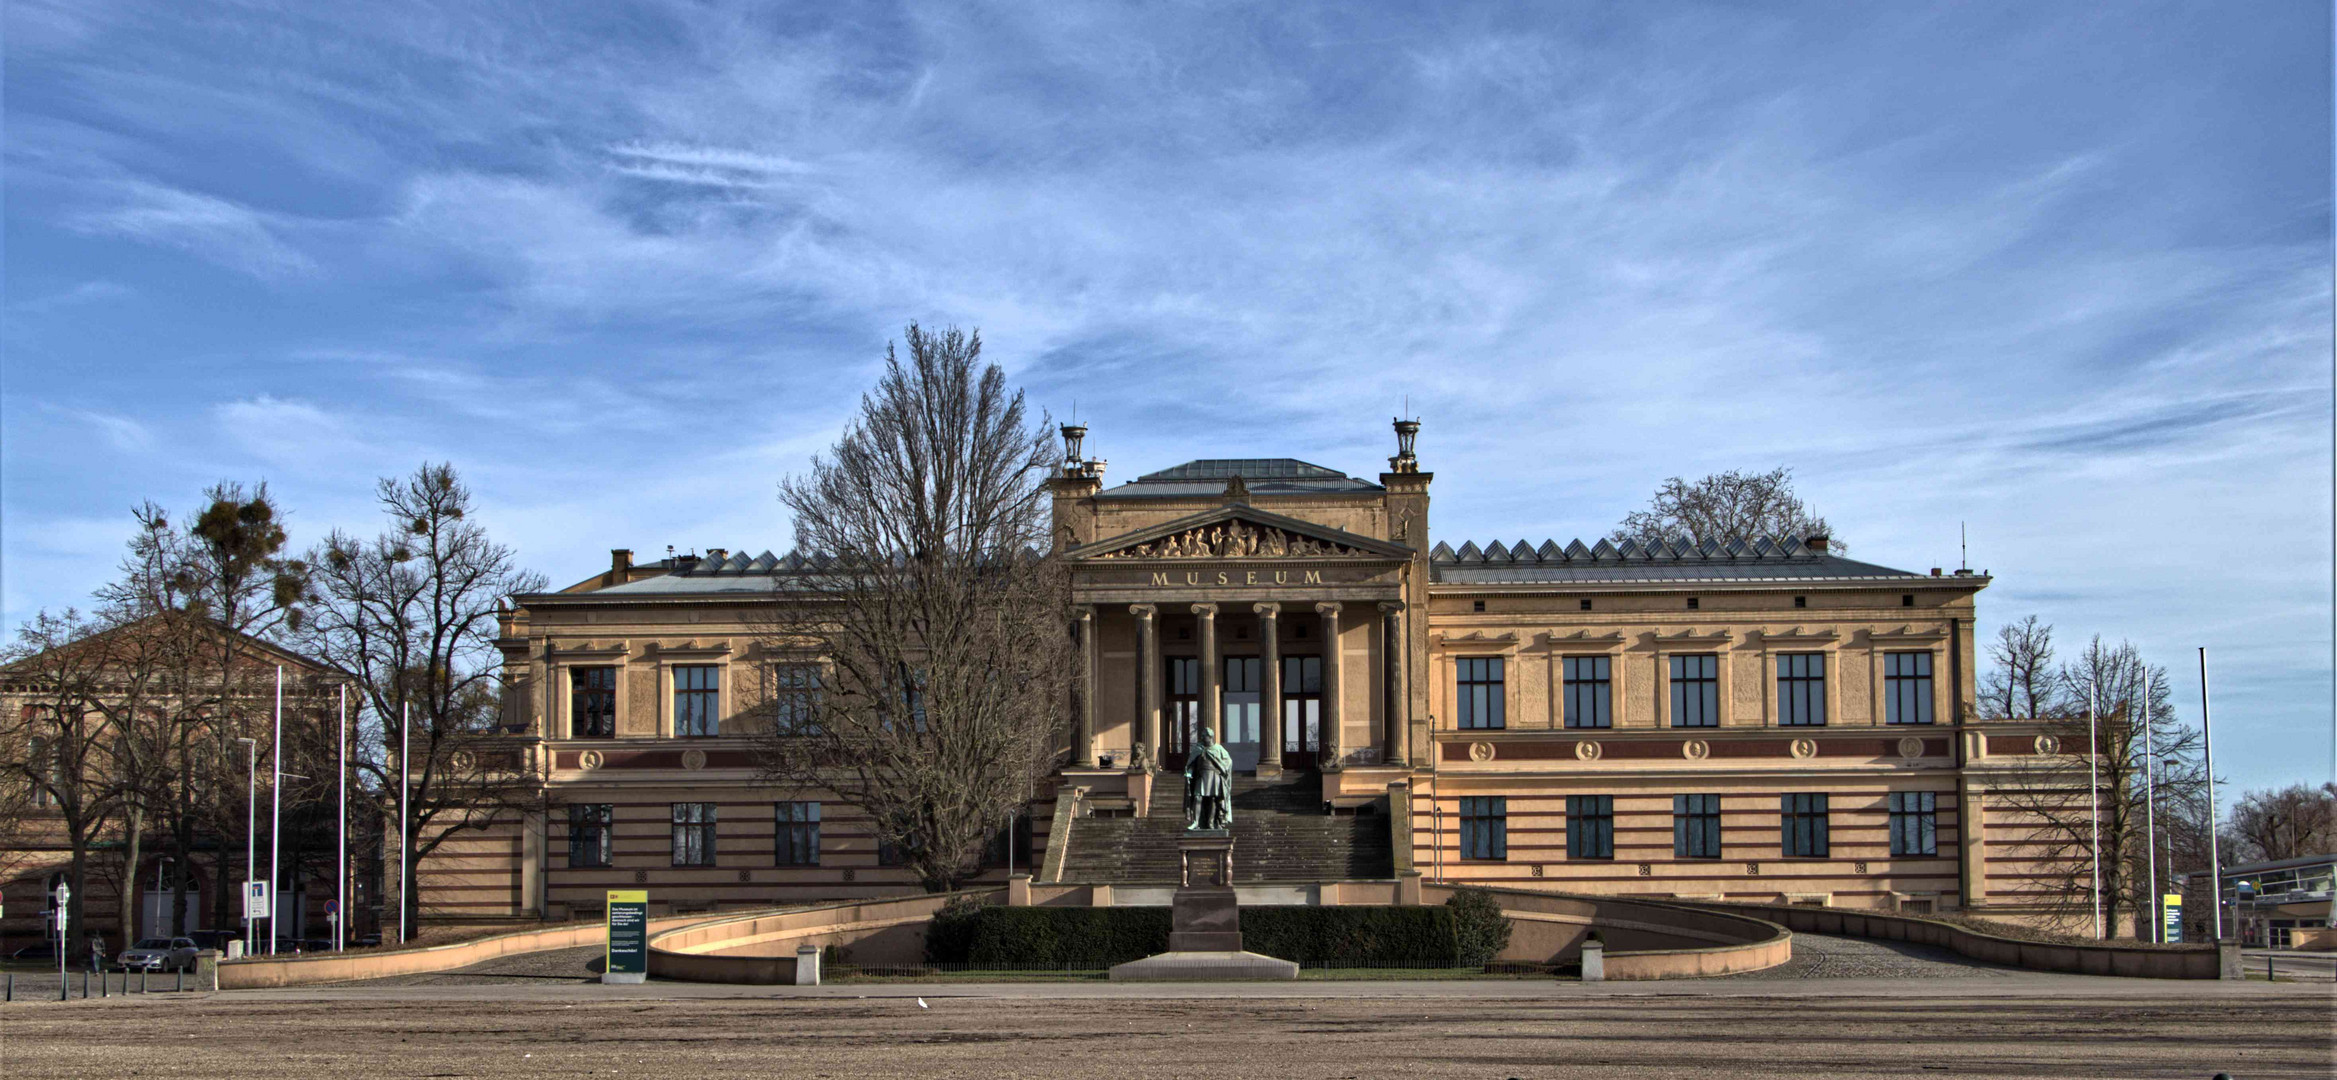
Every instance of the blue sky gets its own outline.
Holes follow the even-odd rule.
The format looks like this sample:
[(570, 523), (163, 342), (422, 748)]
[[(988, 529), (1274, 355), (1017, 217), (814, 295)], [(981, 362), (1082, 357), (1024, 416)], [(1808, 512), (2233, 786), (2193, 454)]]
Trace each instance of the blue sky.
[(1906, 568), (1955, 565), (1958, 522), (1970, 523), (1972, 565), (1995, 572), (1981, 627), (2038, 612), (2074, 647), (2091, 633), (2135, 639), (2195, 702), (2194, 645), (2212, 647), (2223, 771), (2245, 786), (2328, 778), (2331, 756), (2331, 29), (2327, 4), (1357, 5), (877, 5), (135, 4), (14, 0), (6, 9), (6, 282), (0, 616), (80, 602), (107, 575), (142, 498), (186, 508), (208, 482), (267, 479), (292, 511), (296, 543), (374, 525), (371, 479), (451, 458), (480, 492), (489, 526), (560, 583), (605, 567), (608, 548), (786, 547), (774, 482), (828, 443), (904, 321), (973, 326), (1039, 405), (1086, 419), (1116, 478), (1203, 456), (1290, 455), (1370, 476), (1392, 450), (1387, 420), (1408, 397), (1435, 482), (1439, 540), (1597, 536), (1670, 475), (1786, 464), (1860, 557)]

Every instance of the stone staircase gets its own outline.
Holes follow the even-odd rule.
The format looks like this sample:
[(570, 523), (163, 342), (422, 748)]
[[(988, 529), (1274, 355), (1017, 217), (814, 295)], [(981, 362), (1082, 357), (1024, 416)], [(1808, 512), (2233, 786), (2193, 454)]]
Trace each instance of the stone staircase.
[[(1393, 878), (1394, 874), (1389, 822), (1383, 809), (1333, 816), (1322, 811), (1320, 776), (1307, 771), (1272, 780), (1236, 776), (1234, 784), (1234, 875), (1236, 883), (1303, 882)], [(1175, 884), (1180, 875), (1177, 841), (1184, 829), (1182, 775), (1163, 773), (1157, 779), (1149, 815), (1142, 817), (1082, 817), (1072, 821), (1062, 880), (1073, 883)]]

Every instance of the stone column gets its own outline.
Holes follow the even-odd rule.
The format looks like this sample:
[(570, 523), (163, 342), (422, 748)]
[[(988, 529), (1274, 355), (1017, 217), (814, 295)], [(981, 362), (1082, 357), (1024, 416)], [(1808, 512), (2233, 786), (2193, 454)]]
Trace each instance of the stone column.
[(1323, 646), (1321, 723), (1322, 727), (1322, 757), (1327, 769), (1337, 769), (1343, 757), (1342, 659), (1339, 639), (1341, 604), (1336, 602), (1316, 603), (1315, 608), (1322, 621)]
[(1097, 714), (1096, 694), (1099, 672), (1098, 611), (1093, 605), (1081, 608), (1078, 624), (1082, 657), (1077, 722), (1072, 751), (1072, 765), (1081, 768), (1092, 768), (1096, 762), (1095, 741)]
[(1219, 659), (1217, 654), (1215, 616), (1217, 612), (1216, 603), (1193, 603), (1190, 608), (1197, 618), (1197, 643), (1200, 653), (1201, 683), (1198, 687), (1202, 726), (1211, 732), (1219, 744), (1224, 742), (1219, 694)]
[(1264, 777), (1280, 775), (1283, 740), (1283, 716), (1278, 629), (1279, 603), (1261, 602), (1252, 606), (1259, 619), (1261, 646), (1261, 683), (1260, 687), (1261, 747), (1258, 775)]
[(1136, 663), (1136, 722), (1133, 726), (1130, 768), (1157, 769), (1160, 744), (1160, 697), (1158, 683), (1161, 668), (1155, 618), (1157, 608), (1149, 604), (1133, 604), (1128, 611), (1137, 618), (1138, 644)]
[(1405, 642), (1403, 615), (1406, 605), (1399, 601), (1380, 602), (1383, 667), (1384, 720), (1382, 761), (1397, 766), (1405, 763), (1405, 737), (1409, 726), (1408, 707), (1409, 698), (1405, 684)]

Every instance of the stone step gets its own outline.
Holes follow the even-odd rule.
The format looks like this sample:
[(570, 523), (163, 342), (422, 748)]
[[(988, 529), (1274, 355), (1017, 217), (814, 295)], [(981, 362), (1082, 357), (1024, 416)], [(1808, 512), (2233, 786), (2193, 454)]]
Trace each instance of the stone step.
[[(1393, 873), (1387, 820), (1381, 815), (1331, 816), (1324, 813), (1317, 774), (1301, 773), (1273, 780), (1237, 776), (1234, 783), (1235, 880), (1244, 883), (1389, 877)], [(1176, 843), (1183, 833), (1183, 778), (1175, 774), (1162, 774), (1157, 781), (1150, 813), (1141, 818), (1084, 818), (1073, 823), (1065, 864), (1066, 881), (1145, 883), (1176, 881), (1181, 869)]]

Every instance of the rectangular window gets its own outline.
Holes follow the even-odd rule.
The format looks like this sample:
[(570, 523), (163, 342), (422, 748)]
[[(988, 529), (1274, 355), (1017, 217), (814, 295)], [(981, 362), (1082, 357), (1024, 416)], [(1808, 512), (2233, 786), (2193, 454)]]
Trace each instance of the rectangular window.
[(1929, 651), (1885, 653), (1886, 720), (1890, 724), (1932, 724), (1933, 719), (1932, 655)]
[(680, 736), (705, 737), (719, 734), (719, 665), (678, 665), (673, 668), (675, 733)]
[(674, 803), (672, 807), (672, 864), (677, 867), (696, 866), (712, 866), (716, 864), (716, 803)]
[(785, 664), (773, 668), (773, 712), (774, 732), (783, 735), (809, 735), (818, 733), (816, 717), (821, 698), (820, 668), (810, 664)]
[(1569, 796), (1567, 800), (1568, 830), (1568, 856), (1572, 859), (1613, 859), (1613, 797), (1602, 795)]
[(1298, 655), (1282, 657), (1283, 731), (1283, 747), (1286, 755), (1306, 755), (1308, 760), (1321, 751), (1322, 657)]
[(913, 844), (897, 842), (880, 838), (878, 846), (878, 865), (888, 867), (896, 867), (908, 865), (910, 857), (914, 850)]
[(775, 803), (775, 866), (818, 866), (820, 862), (820, 804), (814, 800)]
[(1564, 700), (1564, 726), (1570, 728), (1611, 728), (1611, 657), (1603, 655), (1595, 656), (1572, 656), (1563, 658)]
[(1498, 796), (1460, 798), (1461, 844), (1461, 857), (1465, 859), (1506, 860), (1506, 798)]
[(568, 808), (568, 868), (607, 867), (612, 863), (612, 838), (613, 804), (571, 804)]
[(1778, 655), (1778, 722), (1784, 726), (1823, 726), (1826, 722), (1825, 653), (1791, 653)]
[(598, 666), (572, 669), (571, 738), (611, 738), (615, 733), (617, 670), (614, 666)]
[(1794, 793), (1781, 796), (1781, 838), (1782, 852), (1785, 857), (1826, 858), (1830, 856), (1830, 839), (1828, 815), (1828, 795), (1821, 793)]
[(1456, 660), (1457, 676), (1456, 693), (1458, 726), (1462, 729), (1505, 729), (1504, 674), (1504, 659), (1499, 657), (1465, 657)]
[(1719, 722), (1718, 657), (1714, 654), (1680, 654), (1669, 657), (1669, 673), (1671, 693), (1671, 726), (1676, 728), (1717, 727)]
[(1200, 660), (1196, 657), (1168, 657), (1166, 687), (1166, 753), (1180, 756), (1188, 752), (1196, 744), (1201, 722), (1200, 708)]
[(1674, 800), (1675, 856), (1681, 858), (1716, 859), (1721, 858), (1721, 796), (1714, 794), (1676, 795)]
[(1932, 792), (1892, 792), (1889, 797), (1889, 823), (1891, 854), (1895, 856), (1937, 855), (1936, 794)]

